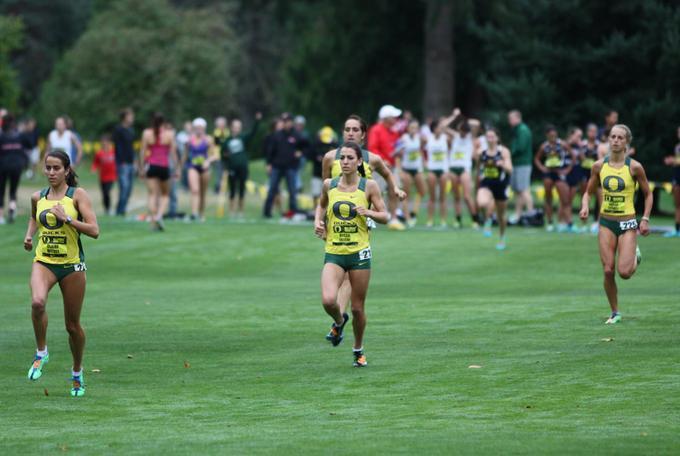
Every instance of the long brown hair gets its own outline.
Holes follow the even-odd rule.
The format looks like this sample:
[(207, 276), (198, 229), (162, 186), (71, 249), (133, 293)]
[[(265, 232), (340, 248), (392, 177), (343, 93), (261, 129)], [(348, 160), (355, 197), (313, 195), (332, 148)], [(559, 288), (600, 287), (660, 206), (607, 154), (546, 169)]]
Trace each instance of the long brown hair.
[(47, 153), (45, 157), (45, 161), (49, 157), (54, 157), (60, 160), (66, 171), (67, 171), (66, 180), (67, 185), (71, 187), (78, 187), (78, 177), (71, 165), (70, 157), (66, 152), (61, 149), (54, 149)]

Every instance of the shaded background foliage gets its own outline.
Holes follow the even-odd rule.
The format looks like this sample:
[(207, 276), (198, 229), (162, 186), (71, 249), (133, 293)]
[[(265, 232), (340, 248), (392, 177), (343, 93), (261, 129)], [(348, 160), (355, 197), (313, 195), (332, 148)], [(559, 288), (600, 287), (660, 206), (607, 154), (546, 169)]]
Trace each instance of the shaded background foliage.
[[(249, 118), (260, 109), (270, 116), (285, 109), (307, 115), (312, 130), (328, 122), (335, 126), (352, 111), (372, 120), (381, 104), (390, 103), (413, 110), (417, 116), (443, 115), (424, 103), (426, 57), (453, 54), (453, 85), (426, 88), (462, 107), (464, 111), (504, 127), (507, 109), (521, 108), (538, 141), (545, 123), (556, 123), (564, 133), (568, 126), (601, 120), (608, 107), (619, 110), (622, 121), (632, 126), (641, 158), (656, 178), (668, 178), (660, 158), (673, 147), (680, 111), (680, 6), (673, 0), (565, 1), (533, 0), (406, 0), (344, 1), (280, 0), (151, 0), (137, 3), (129, 0), (0, 0), (0, 15), (20, 18), (23, 24), (21, 47), (6, 47), (5, 34), (0, 35), (0, 58), (10, 59), (12, 65), (0, 65), (0, 95), (3, 103), (37, 115), (46, 128), (56, 113), (67, 112), (78, 121), (82, 132), (93, 135), (114, 121), (117, 109), (130, 104), (140, 112), (139, 121), (145, 123), (148, 112), (161, 109), (176, 122), (199, 114), (210, 118), (219, 113)], [(432, 16), (449, 25), (453, 32), (451, 41), (432, 39)], [(452, 10), (443, 17), (438, 12)]]

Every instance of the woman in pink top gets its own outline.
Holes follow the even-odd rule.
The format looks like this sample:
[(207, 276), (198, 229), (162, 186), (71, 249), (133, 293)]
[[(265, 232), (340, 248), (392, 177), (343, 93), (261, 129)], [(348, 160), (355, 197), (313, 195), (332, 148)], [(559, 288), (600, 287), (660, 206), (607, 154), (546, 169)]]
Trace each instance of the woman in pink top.
[[(174, 160), (174, 164), (179, 164), (173, 130), (165, 126), (165, 120), (162, 114), (154, 112), (151, 128), (145, 129), (142, 135), (140, 155), (142, 164), (140, 177), (146, 178), (148, 193), (148, 205), (150, 220), (155, 231), (164, 231), (162, 219), (169, 202), (170, 180), (170, 159)], [(175, 175), (179, 167), (176, 167)]]

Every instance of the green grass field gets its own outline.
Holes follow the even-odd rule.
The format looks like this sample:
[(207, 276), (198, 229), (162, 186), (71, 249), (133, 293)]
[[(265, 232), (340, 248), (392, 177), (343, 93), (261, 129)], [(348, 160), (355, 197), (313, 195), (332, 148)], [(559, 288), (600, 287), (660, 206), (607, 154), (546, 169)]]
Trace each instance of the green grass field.
[(623, 324), (613, 327), (603, 325), (608, 313), (594, 236), (547, 234), (541, 230), (510, 229), (508, 251), (496, 252), (495, 241), (471, 230), (389, 232), (382, 227), (373, 234), (373, 275), (367, 303), (369, 321), (365, 345), (369, 368), (352, 368), (351, 334), (335, 349), (324, 340), (330, 321), (321, 308), (319, 284), (323, 245), (312, 235), (311, 225), (289, 226), (263, 222), (237, 223), (211, 218), (204, 224), (168, 223), (167, 233), (151, 233), (145, 225), (101, 216), (101, 239), (84, 239), (88, 268), (88, 289), (82, 318), (88, 337), (85, 362), (87, 395), (78, 400), (68, 396), (70, 360), (58, 289), (53, 290), (48, 303), (50, 362), (38, 383), (25, 379), (34, 348), (27, 286), (32, 257), (21, 248), (26, 216), (15, 225), (0, 226), (1, 324), (0, 453), (153, 454), (324, 454), (677, 454), (680, 450), (680, 323), (678, 268), (679, 241), (655, 236), (640, 240), (645, 261), (631, 281), (619, 281)]

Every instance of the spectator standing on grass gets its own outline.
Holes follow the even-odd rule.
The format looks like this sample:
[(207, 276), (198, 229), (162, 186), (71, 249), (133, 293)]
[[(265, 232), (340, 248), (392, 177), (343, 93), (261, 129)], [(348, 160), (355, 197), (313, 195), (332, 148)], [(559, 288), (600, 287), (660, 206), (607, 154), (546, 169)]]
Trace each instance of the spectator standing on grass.
[(338, 145), (338, 138), (331, 126), (325, 126), (320, 129), (310, 150), (309, 159), (313, 164), (311, 183), (311, 191), (315, 207), (317, 206), (321, 195), (323, 182), (323, 160), (326, 153), (332, 149), (337, 149)]
[(263, 211), (264, 218), (271, 218), (272, 207), (281, 179), (285, 177), (289, 193), (289, 215), (294, 215), (298, 212), (297, 207), (297, 194), (296, 181), (300, 158), (308, 146), (308, 142), (293, 128), (293, 119), (289, 113), (284, 113), (281, 117), (284, 124), (283, 129), (276, 132), (270, 140), (266, 152), (267, 169), (269, 176), (269, 189)]
[[(380, 156), (394, 173), (395, 159), (394, 155), (396, 144), (400, 136), (393, 128), (402, 112), (401, 110), (391, 105), (383, 105), (379, 111), (379, 121), (369, 128), (367, 142), (368, 150)], [(382, 190), (388, 192), (388, 205), (390, 217), (388, 228), (395, 230), (404, 230), (405, 226), (396, 218), (396, 212), (398, 204), (397, 197), (392, 188), (387, 188), (387, 184), (381, 176), (376, 175), (375, 178)]]
[(5, 224), (4, 211), (4, 193), (8, 182), (9, 184), (9, 201), (8, 222), (13, 223), (16, 214), (17, 206), (17, 192), (22, 173), (27, 163), (27, 157), (26, 153), (29, 149), (30, 145), (26, 138), (16, 127), (14, 116), (8, 112), (2, 118), (2, 124), (0, 136), (0, 224)]
[[(222, 145), (230, 136), (230, 132), (227, 126), (227, 119), (223, 116), (215, 118), (215, 128), (213, 132), (213, 142), (216, 154), (220, 149)], [(224, 167), (225, 163), (221, 160), (215, 160), (213, 165), (215, 177), (214, 186), (214, 190), (215, 194), (219, 194), (221, 190), (221, 184), (223, 175), (228, 172), (228, 169)]]
[(99, 171), (99, 179), (102, 196), (102, 203), (106, 213), (112, 216), (111, 203), (111, 192), (113, 185), (117, 178), (116, 171), (116, 158), (110, 135), (104, 135), (101, 139), (101, 149), (96, 152), (92, 164), (92, 172)]
[(132, 192), (133, 184), (135, 176), (135, 152), (134, 148), (135, 132), (133, 127), (134, 119), (134, 113), (132, 109), (126, 108), (121, 111), (119, 115), (120, 123), (115, 127), (112, 137), (115, 152), (116, 172), (118, 180), (118, 188), (119, 192), (116, 210), (116, 215), (125, 216), (129, 199)]
[[(70, 149), (66, 151), (69, 153), (72, 161), (76, 166), (79, 165), (82, 159), (82, 146), (79, 147), (76, 143), (72, 143)], [(80, 134), (76, 131), (75, 126), (73, 119), (68, 116), (64, 116), (65, 121), (67, 129), (70, 130), (75, 137), (78, 141), (78, 143), (82, 145), (82, 138)]]
[(255, 121), (250, 131), (243, 133), (242, 121), (238, 118), (232, 119), (230, 127), (231, 135), (222, 145), (222, 156), (226, 163), (229, 174), (229, 208), (230, 214), (234, 215), (236, 211), (236, 193), (238, 189), (238, 212), (236, 216), (241, 219), (244, 218), (244, 205), (245, 189), (249, 174), (249, 169), (248, 148), (259, 127), (260, 120), (262, 119), (262, 114), (258, 111), (255, 115)]
[(522, 113), (517, 110), (513, 110), (508, 113), (508, 122), (512, 129), (510, 148), (513, 171), (510, 177), (510, 185), (515, 195), (515, 223), (521, 220), (523, 214), (532, 215), (534, 211), (534, 205), (531, 193), (531, 179), (533, 155), (532, 144), (532, 133), (528, 126), (522, 121)]
[[(64, 115), (56, 118), (55, 123), (55, 129), (51, 131), (48, 137), (46, 154), (50, 152), (50, 151), (59, 149), (65, 151), (69, 156), (69, 160), (73, 167), (76, 167), (82, 158), (82, 146), (80, 141), (76, 135), (67, 127), (67, 119)], [(75, 148), (75, 155), (73, 152), (73, 148)]]
[[(177, 154), (181, 163), (185, 163), (187, 154), (186, 147), (190, 137), (192, 129), (192, 121), (185, 121), (183, 125), (183, 129), (176, 134)], [(181, 170), (181, 176), (180, 180), (183, 188), (188, 189), (188, 171), (186, 166), (183, 166)]]
[[(297, 115), (294, 119), (294, 127), (299, 136), (303, 138), (308, 144), (311, 143), (309, 133), (306, 129), (306, 118), (301, 115)], [(303, 176), (306, 163), (306, 157), (304, 153), (300, 158), (297, 176), (296, 188), (298, 192), (302, 192), (303, 188)]]
[(41, 152), (39, 146), (39, 135), (40, 133), (35, 118), (30, 117), (25, 120), (22, 132), (26, 140), (29, 147), (28, 154), (28, 168), (26, 172), (26, 178), (33, 179), (38, 170), (38, 164), (40, 161)]
[(598, 133), (599, 140), (602, 142), (608, 142), (609, 133), (611, 129), (614, 125), (618, 124), (619, 116), (617, 111), (613, 109), (608, 109), (604, 116), (604, 124), (599, 128)]

